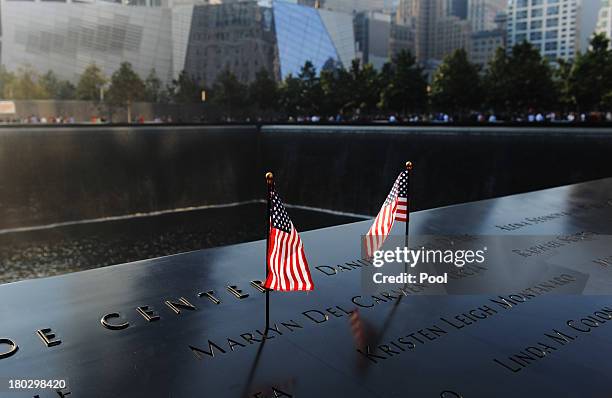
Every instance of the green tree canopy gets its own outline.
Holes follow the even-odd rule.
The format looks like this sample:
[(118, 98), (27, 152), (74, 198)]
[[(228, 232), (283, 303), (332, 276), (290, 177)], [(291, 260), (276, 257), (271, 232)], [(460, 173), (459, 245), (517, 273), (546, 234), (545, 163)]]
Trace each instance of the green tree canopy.
[(213, 102), (221, 107), (226, 113), (226, 114), (231, 116), (237, 113), (247, 102), (247, 87), (239, 81), (229, 69), (225, 69), (218, 77), (216, 83), (213, 88)]
[(416, 64), (416, 60), (410, 52), (406, 51), (401, 51), (393, 60), (391, 64), (385, 72), (388, 75), (383, 78), (385, 85), (382, 89), (380, 106), (383, 110), (396, 112), (405, 115), (411, 112), (423, 112), (427, 107), (427, 81), (422, 68)]
[(7, 70), (4, 65), (0, 65), (0, 98), (5, 99), (13, 99), (13, 92), (16, 79), (15, 74)]
[(489, 105), (497, 112), (519, 112), (524, 113), (531, 110), (547, 110), (556, 102), (558, 95), (556, 91), (557, 87), (552, 80), (553, 72), (547, 61), (542, 58), (538, 49), (528, 42), (524, 42), (514, 46), (511, 50), (510, 54), (506, 54), (503, 49), (499, 49), (487, 70), (484, 81), (485, 88)]
[(184, 69), (179, 75), (177, 79), (174, 79), (168, 89), (169, 94), (175, 103), (184, 104), (201, 102), (202, 88)]
[(110, 87), (108, 93), (108, 102), (113, 105), (118, 106), (125, 106), (127, 111), (127, 118), (129, 123), (132, 119), (132, 106), (135, 101), (143, 100), (145, 92), (145, 86), (143, 82), (136, 72), (133, 69), (131, 64), (127, 62), (123, 62), (118, 70), (112, 75)]
[(255, 80), (248, 86), (248, 92), (249, 102), (252, 104), (257, 104), (259, 109), (265, 111), (274, 109), (277, 107), (279, 100), (279, 91), (275, 80), (272, 78), (267, 70), (262, 68), (256, 75)]
[(591, 49), (583, 54), (579, 54), (569, 74), (568, 83), (568, 90), (579, 109), (583, 111), (597, 110), (605, 106), (605, 98), (612, 90), (612, 52), (609, 48), (610, 42), (608, 38), (604, 34), (594, 35), (591, 41)]
[(167, 96), (162, 87), (162, 83), (157, 74), (155, 69), (151, 69), (151, 70), (144, 82), (145, 87), (144, 92), (144, 100), (148, 102), (157, 103), (165, 102)]
[(346, 76), (348, 77), (347, 81), (341, 82), (342, 85), (347, 85), (349, 89), (347, 101), (345, 104), (345, 108), (353, 112), (361, 114), (370, 114), (375, 111), (380, 99), (380, 81), (379, 76), (372, 64), (366, 64), (362, 67), (359, 60), (353, 60)]
[(14, 99), (21, 100), (36, 100), (49, 98), (49, 94), (46, 90), (45, 87), (40, 84), (41, 79), (38, 73), (30, 66), (25, 66), (18, 69), (12, 89)]
[(320, 82), (320, 79), (317, 74), (317, 71), (312, 62), (306, 61), (302, 67), (298, 76), (300, 87), (299, 108), (304, 116), (310, 116), (319, 113), (322, 98), (323, 94)]
[(451, 114), (457, 113), (461, 116), (466, 116), (470, 111), (478, 109), (482, 103), (482, 85), (478, 67), (469, 62), (466, 50), (460, 49), (446, 57), (435, 73), (432, 84), (432, 102), (434, 109)]
[(77, 98), (82, 100), (99, 101), (100, 99), (102, 89), (107, 82), (106, 78), (102, 72), (95, 64), (90, 64), (81, 75), (76, 90)]
[(280, 87), (280, 98), (279, 98), (281, 107), (288, 116), (295, 117), (299, 115), (301, 110), (300, 108), (301, 88), (300, 80), (290, 74), (285, 79)]
[(76, 98), (76, 88), (71, 82), (64, 80), (60, 80), (53, 71), (50, 70), (40, 78), (39, 82), (42, 87), (45, 91), (50, 99), (63, 100), (72, 100)]
[(319, 104), (319, 109), (323, 115), (332, 116), (339, 114), (344, 114), (348, 111), (347, 106), (352, 100), (352, 93), (351, 80), (347, 71), (342, 68), (330, 68), (322, 71), (320, 75), (320, 81), (322, 97)]

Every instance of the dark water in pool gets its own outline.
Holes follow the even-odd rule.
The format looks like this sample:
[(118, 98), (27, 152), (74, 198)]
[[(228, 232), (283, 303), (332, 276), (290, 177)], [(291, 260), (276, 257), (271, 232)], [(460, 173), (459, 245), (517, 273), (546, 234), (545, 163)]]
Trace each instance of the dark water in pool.
[[(91, 223), (27, 232), (19, 232), (0, 235), (0, 283), (12, 282), (21, 280), (55, 275), (207, 248), (256, 240), (265, 239), (265, 204), (250, 204), (230, 208), (202, 210), (123, 220)], [(297, 209), (287, 209), (299, 232), (352, 222), (360, 220), (350, 217)]]

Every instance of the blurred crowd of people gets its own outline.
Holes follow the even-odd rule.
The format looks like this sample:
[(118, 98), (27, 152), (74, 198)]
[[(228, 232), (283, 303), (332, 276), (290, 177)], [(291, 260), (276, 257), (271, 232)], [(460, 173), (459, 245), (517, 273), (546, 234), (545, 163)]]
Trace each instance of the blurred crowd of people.
[[(491, 113), (473, 113), (466, 118), (450, 115), (445, 113), (410, 115), (405, 117), (396, 115), (378, 115), (367, 117), (354, 117), (346, 118), (340, 115), (327, 117), (322, 117), (317, 115), (282, 118), (250, 118), (240, 119), (234, 118), (208, 119), (203, 116), (192, 118), (188, 120), (175, 119), (171, 116), (155, 116), (149, 119), (140, 114), (132, 119), (131, 124), (218, 123), (351, 123), (378, 123), (401, 124), (432, 123), (436, 124), (443, 123), (451, 124), (456, 123), (488, 124), (515, 123), (523, 124), (530, 123), (612, 123), (612, 112), (586, 113), (577, 113), (571, 112), (564, 114), (552, 112), (531, 112), (526, 114), (498, 115)], [(31, 115), (23, 118), (12, 117), (8, 118), (0, 118), (0, 124), (37, 124), (52, 125), (57, 124), (61, 125), (76, 124), (105, 124), (110, 123), (106, 117), (92, 116), (86, 121), (79, 120), (72, 116), (43, 116)]]

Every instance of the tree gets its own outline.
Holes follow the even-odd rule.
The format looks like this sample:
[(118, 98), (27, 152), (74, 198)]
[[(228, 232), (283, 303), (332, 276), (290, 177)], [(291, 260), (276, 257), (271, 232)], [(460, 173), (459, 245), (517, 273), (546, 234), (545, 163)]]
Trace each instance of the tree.
[(228, 69), (225, 69), (218, 77), (213, 89), (213, 102), (221, 107), (227, 116), (231, 116), (235, 113), (236, 109), (240, 108), (246, 103), (247, 95), (247, 87), (239, 81), (235, 75)]
[(386, 85), (382, 88), (380, 106), (383, 110), (392, 111), (406, 115), (410, 112), (423, 112), (427, 107), (427, 81), (422, 68), (417, 65), (414, 57), (409, 51), (402, 51), (393, 59), (392, 63), (387, 71), (388, 75), (386, 81)]
[(81, 75), (77, 87), (77, 98), (82, 100), (97, 101), (101, 100), (101, 92), (104, 86), (108, 82), (102, 71), (94, 64), (90, 64)]
[(524, 42), (514, 46), (509, 55), (504, 53), (504, 49), (499, 49), (489, 66), (484, 81), (489, 103), (496, 112), (517, 112), (524, 113), (535, 110), (544, 110), (550, 108), (555, 102), (558, 97), (555, 85), (552, 78), (553, 72), (547, 61), (541, 57), (540, 52), (530, 43)]
[(561, 59), (557, 60), (558, 66), (554, 71), (553, 78), (554, 76), (554, 82), (556, 86), (556, 91), (559, 96), (557, 103), (557, 106), (565, 112), (572, 108), (575, 103), (571, 90), (570, 83), (570, 79), (573, 67), (573, 63)]
[(201, 102), (201, 97), (202, 89), (195, 80), (191, 78), (187, 72), (183, 70), (179, 75), (178, 79), (174, 79), (168, 89), (170, 96), (175, 103), (183, 104)]
[(76, 89), (75, 85), (68, 81), (63, 80), (59, 82), (57, 87), (56, 96), (55, 98), (59, 100), (72, 100), (76, 99)]
[(320, 103), (323, 93), (321, 87), (319, 78), (315, 67), (310, 61), (306, 61), (302, 67), (298, 76), (299, 83), (300, 87), (299, 108), (304, 115), (315, 115), (320, 109)]
[(9, 71), (2, 64), (0, 67), (0, 98), (13, 99), (13, 92), (16, 79), (15, 74)]
[(258, 108), (263, 111), (271, 110), (277, 107), (279, 100), (279, 90), (276, 81), (272, 78), (267, 70), (262, 68), (256, 75), (254, 81), (249, 85), (248, 92), (248, 96), (250, 104), (257, 104)]
[(610, 111), (612, 110), (612, 91), (610, 91), (603, 96), (602, 101), (602, 107), (607, 110)]
[(12, 90), (13, 90), (13, 98), (20, 100), (30, 100), (45, 99), (49, 96), (44, 87), (40, 83), (40, 77), (36, 71), (28, 66), (26, 66), (18, 69), (16, 76)]
[(280, 97), (279, 99), (281, 107), (287, 116), (295, 117), (300, 114), (301, 88), (300, 80), (290, 74), (285, 79), (282, 84), (279, 91)]
[(461, 117), (465, 116), (471, 111), (479, 108), (482, 103), (482, 91), (481, 80), (478, 67), (468, 61), (467, 53), (464, 49), (460, 49), (446, 57), (435, 73), (433, 78), (431, 95), (434, 108), (440, 111), (448, 113), (458, 113)]
[(132, 122), (132, 106), (135, 101), (141, 100), (144, 96), (145, 86), (143, 82), (133, 69), (131, 64), (128, 62), (123, 62), (118, 70), (112, 75), (110, 87), (108, 93), (108, 102), (113, 105), (118, 106), (125, 106), (127, 111), (127, 118), (128, 122)]
[(153, 68), (145, 80), (144, 85), (145, 85), (144, 94), (144, 100), (153, 103), (157, 103), (164, 102), (165, 96), (162, 87), (162, 82), (158, 77), (154, 68)]
[(347, 72), (341, 68), (336, 69), (326, 69), (321, 72), (320, 77), (320, 81), (322, 96), (319, 106), (320, 110), (323, 115), (333, 116), (344, 113), (346, 104), (352, 99), (347, 93), (351, 91), (351, 87), (348, 83), (350, 79)]
[(50, 99), (63, 100), (70, 100), (75, 99), (76, 89), (74, 85), (68, 81), (62, 80), (59, 79), (54, 72), (50, 70), (44, 75), (39, 80), (40, 84), (45, 91)]
[(599, 109), (603, 106), (604, 97), (612, 90), (612, 52), (609, 48), (610, 42), (608, 38), (603, 33), (598, 35), (594, 35), (591, 41), (591, 49), (585, 53), (578, 55), (569, 75), (568, 81), (569, 91), (580, 111), (587, 111)]
[(352, 61), (351, 66), (346, 74), (341, 74), (345, 77), (341, 83), (342, 86), (348, 88), (349, 92), (344, 93), (346, 98), (343, 108), (359, 115), (367, 114), (371, 114), (376, 108), (380, 99), (380, 84), (379, 75), (371, 64), (366, 64), (362, 67), (360, 61), (356, 59)]
[(512, 85), (510, 73), (510, 61), (505, 49), (500, 47), (498, 48), (494, 57), (490, 62), (483, 80), (483, 85), (486, 93), (485, 100), (488, 106), (496, 112), (507, 112), (511, 107), (508, 91)]

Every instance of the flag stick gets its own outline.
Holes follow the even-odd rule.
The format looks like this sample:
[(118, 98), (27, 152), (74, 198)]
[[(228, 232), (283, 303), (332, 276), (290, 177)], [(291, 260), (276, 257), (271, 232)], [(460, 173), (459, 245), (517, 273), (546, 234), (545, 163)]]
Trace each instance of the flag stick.
[[(269, 255), (270, 236), (271, 208), (270, 198), (274, 187), (274, 177), (272, 172), (267, 172), (265, 178), (266, 176), (267, 188), (267, 230), (265, 267), (266, 273), (266, 280), (267, 280), (269, 273), (268, 261)], [(266, 288), (266, 310), (265, 331), (265, 335), (267, 335), (269, 328), (269, 294), (270, 290)]]
[[(406, 194), (407, 198), (406, 209), (405, 235), (405, 247), (409, 250), (409, 231), (410, 209), (410, 186), (411, 172), (413, 168), (413, 165), (411, 161), (406, 161), (406, 169), (408, 173), (407, 181)], [(405, 272), (408, 273), (408, 267), (407, 263), (403, 263), (405, 264)], [(404, 285), (405, 288), (407, 288), (407, 281)]]
[(407, 161), (406, 164), (406, 169), (408, 173), (407, 185), (406, 190), (407, 188), (407, 203), (405, 229), (405, 234), (406, 248), (408, 245), (409, 230), (410, 210), (410, 184), (411, 174), (413, 167), (413, 165), (411, 161)]

